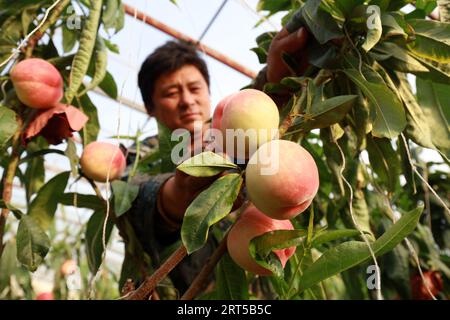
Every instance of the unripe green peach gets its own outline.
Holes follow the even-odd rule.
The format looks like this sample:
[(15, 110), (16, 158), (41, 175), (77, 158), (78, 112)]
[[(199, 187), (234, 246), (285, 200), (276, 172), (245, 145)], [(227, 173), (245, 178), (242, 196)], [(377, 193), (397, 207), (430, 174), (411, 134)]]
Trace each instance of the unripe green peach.
[(63, 80), (61, 75), (57, 69), (50, 63), (42, 59), (36, 58), (30, 58), (20, 62), (13, 67), (10, 74), (13, 85), (20, 101), (29, 107), (39, 109), (44, 109), (52, 107), (62, 99), (63, 95)]
[[(262, 213), (251, 204), (247, 209), (244, 210), (238, 220), (233, 226), (230, 231), (227, 238), (227, 245), (228, 251), (231, 257), (241, 268), (259, 275), (272, 275), (271, 271), (257, 264), (251, 256), (249, 250), (250, 241), (254, 238), (268, 232), (276, 230), (293, 230), (293, 224), (288, 220), (278, 220), (272, 219)], [(285, 267), (287, 260), (295, 253), (296, 247), (291, 247), (286, 249), (274, 250), (274, 252), (279, 258), (283, 268)]]
[(84, 174), (88, 177), (99, 182), (105, 182), (107, 179), (109, 171), (109, 181), (111, 181), (120, 178), (124, 171), (126, 166), (126, 159), (119, 147), (113, 144), (105, 142), (92, 142), (86, 146), (80, 160), (80, 165)]
[(245, 89), (234, 94), (227, 102), (223, 110), (221, 125), (222, 134), (224, 135), (225, 147), (226, 153), (230, 155), (232, 151), (235, 159), (248, 159), (251, 155), (261, 145), (268, 141), (272, 140), (278, 134), (279, 118), (279, 112), (275, 103), (268, 95), (261, 91), (253, 89)]
[(309, 206), (317, 192), (319, 187), (319, 176), (316, 164), (310, 153), (298, 144), (290, 141), (282, 140), (273, 140), (261, 146), (250, 159), (246, 169), (246, 185), (249, 198), (256, 207), (271, 218), (280, 220), (291, 219), (302, 212)]

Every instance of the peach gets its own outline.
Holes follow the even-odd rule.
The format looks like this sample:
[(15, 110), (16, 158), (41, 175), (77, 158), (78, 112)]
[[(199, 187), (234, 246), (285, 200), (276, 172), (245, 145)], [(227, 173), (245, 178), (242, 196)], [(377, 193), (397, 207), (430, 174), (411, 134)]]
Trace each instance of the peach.
[(63, 96), (63, 80), (61, 75), (57, 69), (50, 63), (42, 59), (36, 58), (32, 58), (21, 61), (12, 68), (10, 76), (17, 95), (20, 101), (29, 107), (39, 109), (44, 109), (49, 108), (60, 101)]
[(226, 153), (237, 159), (248, 159), (257, 148), (264, 143), (273, 139), (278, 134), (279, 118), (279, 112), (276, 104), (268, 95), (261, 91), (253, 89), (244, 89), (232, 95), (224, 107), (221, 122), (221, 128), (226, 147)]
[(65, 262), (61, 265), (60, 270), (63, 275), (67, 276), (75, 273), (78, 267), (76, 261), (72, 259), (68, 259), (70, 260), (63, 261)]
[(319, 185), (319, 176), (316, 164), (310, 153), (298, 144), (290, 141), (282, 140), (273, 140), (261, 146), (255, 153), (250, 160), (246, 168), (246, 185), (249, 198), (256, 207), (271, 218), (280, 220), (291, 219), (305, 210), (310, 204), (318, 191)]
[(223, 111), (225, 107), (229, 101), (235, 94), (235, 93), (229, 95), (224, 98), (219, 102), (214, 110), (214, 111), (211, 124), (211, 128), (221, 130), (221, 123), (223, 115)]
[[(272, 219), (265, 215), (252, 205), (250, 205), (241, 215), (237, 222), (233, 226), (230, 231), (227, 238), (227, 243), (228, 251), (231, 257), (241, 268), (259, 275), (272, 275), (272, 272), (256, 263), (251, 256), (248, 248), (251, 240), (256, 237), (268, 232), (276, 230), (294, 230), (292, 223), (288, 220), (278, 220)], [(288, 259), (295, 253), (296, 247), (285, 248), (287, 249), (274, 250), (274, 252), (278, 257), (283, 267), (284, 268)]]
[(109, 170), (109, 181), (111, 181), (120, 178), (124, 171), (126, 166), (126, 159), (119, 147), (113, 144), (105, 142), (92, 142), (85, 147), (80, 160), (80, 165), (84, 174), (88, 177), (99, 182), (105, 182), (107, 179)]
[(43, 292), (39, 293), (36, 297), (36, 300), (54, 300), (54, 296), (52, 292)]

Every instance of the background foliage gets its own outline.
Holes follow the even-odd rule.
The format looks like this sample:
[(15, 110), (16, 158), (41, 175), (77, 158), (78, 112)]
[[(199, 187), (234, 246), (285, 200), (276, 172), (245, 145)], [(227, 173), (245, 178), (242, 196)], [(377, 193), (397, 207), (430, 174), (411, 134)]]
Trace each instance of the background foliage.
[[(374, 1), (352, 0), (324, 1), (260, 0), (258, 8), (269, 16), (284, 11), (283, 23), (292, 31), (301, 26), (306, 27), (312, 36), (307, 51), (310, 65), (304, 75), (284, 78), (280, 84), (267, 84), (264, 89), (268, 93), (288, 93), (288, 102), (281, 108), (282, 118), (280, 128), (284, 139), (298, 142), (312, 154), (319, 168), (320, 189), (310, 209), (292, 221), (297, 230), (266, 235), (252, 241), (251, 250), (256, 260), (274, 271), (274, 276), (261, 278), (244, 272), (225, 254), (215, 269), (217, 282), (214, 290), (201, 298), (246, 299), (250, 297), (290, 299), (370, 299), (376, 297), (376, 291), (368, 288), (368, 266), (374, 263), (367, 244), (371, 247), (381, 271), (381, 294), (388, 299), (407, 299), (413, 297), (411, 281), (419, 270), (437, 272), (442, 277), (444, 289), (437, 292), (437, 298), (445, 300), (449, 296), (450, 264), (449, 160), (450, 154), (449, 108), (450, 102), (450, 25), (443, 0), (440, 22), (425, 18), (437, 6), (436, 1), (415, 1), (415, 10), (407, 14), (399, 10), (412, 1)], [(64, 192), (72, 179), (84, 178), (78, 167), (78, 159), (69, 141), (65, 153), (53, 148), (40, 136), (26, 145), (21, 143), (21, 134), (34, 113), (19, 102), (9, 79), (9, 72), (14, 62), (31, 56), (46, 59), (57, 67), (63, 76), (65, 87), (65, 102), (73, 104), (89, 116), (89, 121), (80, 133), (83, 146), (96, 139), (99, 129), (96, 107), (89, 97), (88, 91), (98, 86), (113, 99), (117, 98), (117, 85), (107, 69), (107, 49), (116, 53), (119, 49), (110, 39), (123, 27), (124, 11), (120, 0), (91, 1), (85, 0), (61, 0), (46, 21), (13, 59), (0, 67), (1, 92), (0, 119), (0, 163), (3, 173), (1, 189), (2, 222), (0, 250), (0, 293), (3, 298), (31, 298), (30, 275), (41, 263), (56, 268), (67, 255), (67, 245), (81, 249), (77, 257), (85, 288), (80, 298), (105, 298), (118, 297), (109, 286), (98, 288), (111, 280), (108, 272), (91, 295), (92, 281), (101, 266), (104, 255), (103, 240), (108, 240), (113, 228), (118, 228), (127, 246), (120, 279), (113, 279), (121, 289), (126, 279), (153, 273), (149, 258), (143, 253), (126, 219), (117, 219), (129, 209), (137, 191), (130, 181), (117, 181), (111, 185), (112, 197), (106, 201), (91, 180), (95, 195)], [(229, 213), (243, 181), (241, 167), (217, 165), (212, 156), (205, 158), (204, 169), (192, 168), (187, 162), (179, 169), (198, 176), (229, 170), (235, 172), (219, 180), (197, 198), (188, 210), (181, 232), (184, 245), (190, 253), (201, 247), (208, 232), (223, 236), (216, 223), (221, 219), (234, 220)], [(37, 26), (52, 1), (0, 1), (0, 62), (6, 61), (18, 44)], [(54, 239), (54, 213), (59, 205), (86, 208), (92, 211), (92, 216), (73, 244)], [(167, 129), (160, 125), (160, 148), (142, 159), (138, 157), (129, 178), (135, 174), (168, 172), (174, 169), (167, 156), (172, 146)], [(45, 172), (43, 155), (54, 152), (71, 159), (72, 171), (60, 173), (49, 179)], [(24, 213), (11, 205), (9, 193), (12, 177), (17, 177), (26, 191), (27, 209)], [(270, 250), (297, 244), (296, 253), (283, 272)], [(258, 36), (255, 52), (264, 64), (274, 32)], [(434, 150), (443, 161), (426, 163), (420, 159), (424, 148)], [(79, 29), (72, 29), (74, 13), (67, 9), (72, 4), (83, 9)], [(162, 296), (175, 297), (170, 283), (165, 281), (157, 290)], [(54, 281), (57, 298), (67, 298), (60, 276)], [(284, 55), (293, 72), (298, 69), (298, 61), (295, 55)], [(3, 230), (9, 210), (7, 227), (14, 236), (4, 237)], [(368, 5), (378, 5), (380, 16), (367, 9)], [(61, 44), (54, 44), (56, 32), (62, 32)], [(132, 138), (139, 147), (140, 133)], [(110, 37), (99, 36), (101, 27)], [(23, 294), (14, 289), (17, 285), (23, 289)], [(198, 229), (200, 219), (205, 222)]]

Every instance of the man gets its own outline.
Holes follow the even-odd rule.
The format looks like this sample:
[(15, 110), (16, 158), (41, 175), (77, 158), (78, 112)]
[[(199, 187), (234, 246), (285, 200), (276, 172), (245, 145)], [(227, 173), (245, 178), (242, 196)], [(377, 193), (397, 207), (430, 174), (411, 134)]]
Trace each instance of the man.
[[(205, 63), (197, 54), (196, 49), (189, 44), (171, 41), (156, 49), (143, 63), (138, 77), (139, 87), (148, 113), (172, 131), (183, 127), (192, 133), (196, 122), (202, 123), (202, 130), (207, 128), (211, 113), (209, 90), (209, 74)], [(209, 186), (217, 177), (207, 178), (200, 178), (189, 176), (177, 170), (173, 173), (160, 174), (146, 178), (140, 185), (139, 195), (126, 215), (142, 247), (150, 255), (154, 268), (161, 264), (163, 251), (180, 241), (180, 229), (185, 211), (198, 194)], [(266, 82), (279, 82), (282, 78), (292, 74), (281, 58), (283, 52), (300, 55), (300, 61), (306, 61), (304, 50), (307, 39), (307, 32), (303, 28), (291, 35), (284, 29), (276, 35), (272, 42), (268, 55), (267, 66), (259, 74), (253, 85), (254, 88), (261, 89)], [(216, 238), (210, 236), (205, 246), (184, 259), (169, 276), (181, 295), (188, 287), (212, 253), (217, 244)], [(155, 137), (150, 144), (156, 145)]]

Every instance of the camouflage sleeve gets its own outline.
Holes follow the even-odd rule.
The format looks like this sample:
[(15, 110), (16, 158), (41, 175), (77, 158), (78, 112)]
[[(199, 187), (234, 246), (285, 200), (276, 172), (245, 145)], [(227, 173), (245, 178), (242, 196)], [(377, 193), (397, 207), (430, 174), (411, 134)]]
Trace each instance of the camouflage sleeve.
[(151, 176), (139, 176), (133, 180), (133, 184), (139, 184), (139, 193), (127, 215), (137, 237), (143, 246), (144, 250), (149, 253), (153, 261), (157, 263), (159, 262), (158, 252), (165, 246), (177, 240), (177, 238), (170, 226), (169, 226), (161, 220), (158, 210), (157, 201), (159, 192), (162, 185), (175, 173), (167, 173)]
[[(131, 208), (126, 214), (143, 249), (149, 254), (155, 269), (161, 264), (167, 254), (167, 249), (172, 247), (178, 241), (180, 241), (180, 224), (177, 228), (167, 223), (159, 211), (157, 202), (159, 191), (162, 186), (174, 173), (167, 173), (148, 177), (140, 177), (137, 179), (141, 181), (140, 186), (139, 193)], [(210, 235), (204, 247), (183, 259), (181, 263), (170, 273), (170, 278), (177, 289), (182, 293), (186, 290), (217, 247), (217, 242), (214, 237)], [(212, 274), (208, 280), (212, 282)]]

